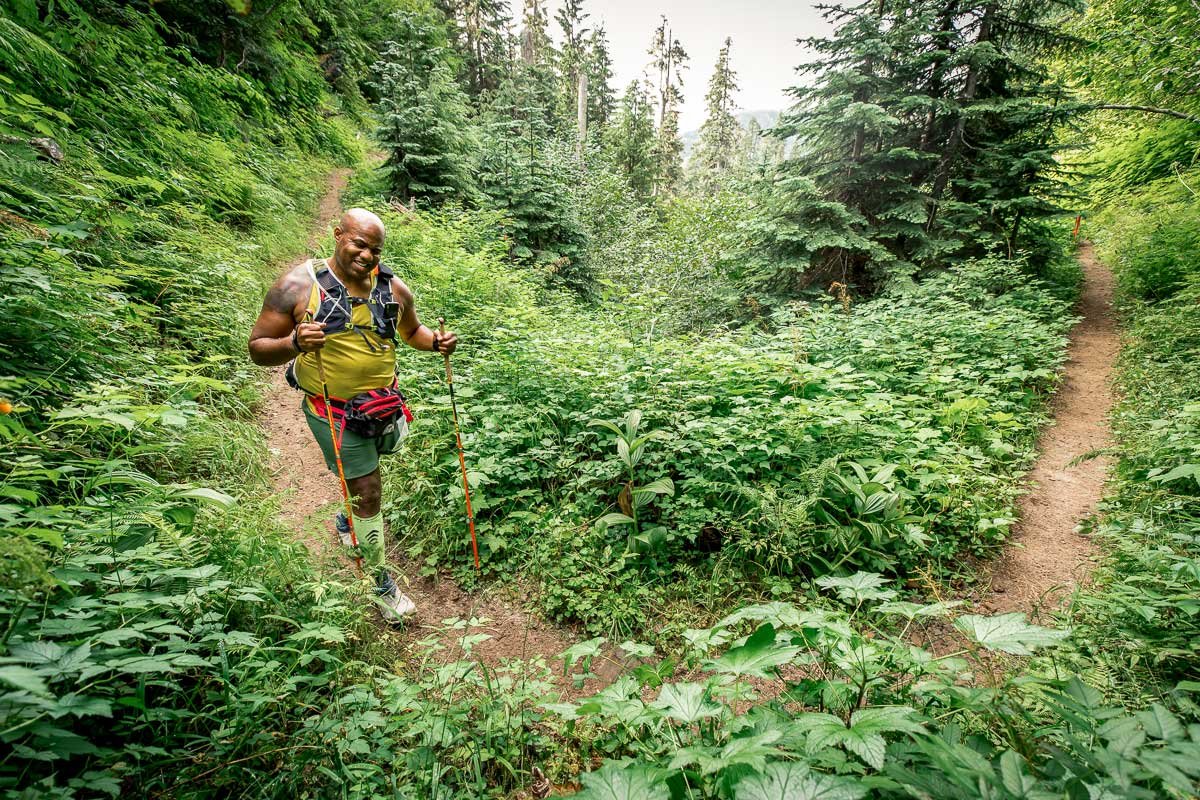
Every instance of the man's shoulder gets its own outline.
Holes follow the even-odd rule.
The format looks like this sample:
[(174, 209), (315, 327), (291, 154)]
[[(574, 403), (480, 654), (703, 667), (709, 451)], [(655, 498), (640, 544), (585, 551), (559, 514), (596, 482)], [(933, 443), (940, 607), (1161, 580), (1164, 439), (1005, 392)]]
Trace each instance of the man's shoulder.
[(268, 292), (264, 304), (266, 308), (281, 313), (295, 314), (297, 308), (302, 302), (306, 302), (312, 287), (312, 273), (310, 267), (310, 262), (302, 262), (283, 273), (276, 283)]
[(412, 291), (402, 280), (389, 272), (390, 281), (389, 281), (393, 296), (399, 301), (411, 301), (413, 297)]

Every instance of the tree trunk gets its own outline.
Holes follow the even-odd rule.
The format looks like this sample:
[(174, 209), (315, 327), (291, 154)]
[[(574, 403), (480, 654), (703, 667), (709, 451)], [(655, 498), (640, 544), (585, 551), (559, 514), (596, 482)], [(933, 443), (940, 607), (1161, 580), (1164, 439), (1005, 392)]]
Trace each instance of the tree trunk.
[(580, 72), (577, 89), (577, 154), (582, 162), (584, 151), (587, 134), (588, 83), (588, 78), (586, 72)]
[[(966, 116), (960, 107), (954, 129), (939, 164), (930, 196), (930, 207), (925, 227), (926, 231), (931, 231), (937, 215), (939, 205), (948, 184), (965, 132)], [(963, 92), (960, 98), (960, 106), (965, 106), (975, 99), (979, 80), (979, 69), (973, 65), (969, 69)], [(991, 20), (996, 6), (989, 5), (985, 8), (974, 44), (978, 45), (988, 41), (991, 33)]]

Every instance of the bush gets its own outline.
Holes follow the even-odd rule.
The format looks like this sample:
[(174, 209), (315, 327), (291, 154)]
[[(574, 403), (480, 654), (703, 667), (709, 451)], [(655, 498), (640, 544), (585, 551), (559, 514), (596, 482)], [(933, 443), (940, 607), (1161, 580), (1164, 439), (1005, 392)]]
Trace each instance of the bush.
[[(1053, 385), (1070, 319), (1066, 305), (1016, 263), (993, 259), (969, 263), (906, 294), (850, 308), (800, 304), (777, 318), (775, 331), (632, 339), (566, 297), (543, 291), (504, 264), (501, 251), (473, 245), (478, 215), (426, 216), (388, 217), (399, 272), (414, 286), (422, 315), (450, 316), (467, 343), (456, 357), (456, 379), (484, 570), (499, 578), (532, 577), (541, 585), (544, 608), (555, 619), (581, 621), (596, 633), (643, 628), (675, 598), (753, 595), (759, 583), (868, 569), (903, 577), (925, 569), (946, 577), (961, 576), (961, 555), (990, 553), (1007, 535), (1018, 476), (1028, 463), (1045, 395)], [(410, 355), (400, 377), (421, 419), (395, 467), (384, 474), (392, 521), (412, 556), (473, 582), (446, 397), (435, 364)], [(612, 435), (594, 426), (593, 420), (621, 420), (634, 409), (642, 411), (641, 432), (651, 436), (632, 477), (618, 459)], [(627, 497), (665, 478), (674, 488), (646, 504), (637, 530), (613, 516)]]
[(1159, 181), (1128, 197), (1122, 205), (1103, 211), (1098, 215), (1100, 252), (1116, 275), (1120, 290), (1126, 298), (1154, 302), (1171, 298), (1200, 272), (1200, 217), (1195, 210), (1195, 199), (1187, 187), (1187, 183), (1200, 183), (1200, 171), (1195, 169), (1176, 178)]

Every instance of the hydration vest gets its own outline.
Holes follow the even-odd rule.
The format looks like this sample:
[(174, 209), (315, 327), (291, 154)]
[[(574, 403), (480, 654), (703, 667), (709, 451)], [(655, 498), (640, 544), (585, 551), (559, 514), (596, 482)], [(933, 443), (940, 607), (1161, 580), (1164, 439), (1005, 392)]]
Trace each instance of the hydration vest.
[(325, 322), (324, 334), (328, 335), (351, 331), (360, 333), (374, 352), (375, 346), (366, 335), (362, 327), (351, 324), (352, 307), (365, 302), (370, 312), (373, 331), (383, 339), (394, 342), (396, 337), (396, 321), (394, 313), (390, 318), (385, 312), (387, 305), (394, 303), (391, 285), (393, 273), (381, 264), (376, 267), (375, 285), (367, 298), (353, 297), (329, 267), (323, 260), (319, 269), (313, 270), (313, 261), (308, 265), (319, 294), (319, 304), (313, 318), (315, 322)]

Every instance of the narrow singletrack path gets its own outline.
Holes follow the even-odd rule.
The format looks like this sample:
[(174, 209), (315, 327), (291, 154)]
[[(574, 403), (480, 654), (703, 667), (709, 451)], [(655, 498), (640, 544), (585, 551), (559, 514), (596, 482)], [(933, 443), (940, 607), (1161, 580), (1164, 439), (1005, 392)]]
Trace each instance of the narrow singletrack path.
[(1053, 402), (1054, 420), (1040, 436), (1038, 458), (1028, 477), (1033, 489), (1019, 503), (1019, 520), (1009, 547), (995, 564), (990, 576), (990, 591), (982, 601), (984, 608), (994, 612), (1020, 611), (1035, 613), (1057, 609), (1078, 583), (1086, 581), (1093, 565), (1094, 549), (1092, 542), (1076, 531), (1078, 524), (1095, 512), (1102, 497), (1110, 459), (1102, 456), (1087, 458), (1087, 454), (1104, 449), (1110, 444), (1109, 414), (1113, 403), (1111, 376), (1120, 340), (1112, 308), (1113, 276), (1096, 258), (1091, 243), (1083, 242), (1077, 254), (1084, 273), (1083, 292), (1077, 309), (1082, 318), (1072, 331), (1064, 380)]
[[(398, 577), (404, 590), (417, 604), (416, 619), (402, 630), (403, 639), (413, 642), (425, 638), (446, 619), (483, 620), (469, 631), (461, 630), (443, 638), (445, 659), (460, 655), (452, 640), (468, 633), (487, 633), (491, 638), (474, 646), (473, 655), (491, 666), (513, 659), (529, 660), (542, 656), (553, 669), (556, 657), (582, 637), (543, 622), (522, 611), (519, 597), (491, 587), (470, 595), (448, 579), (417, 577), (415, 565), (406, 563), (401, 553), (403, 532), (389, 538), (392, 562), (401, 565), (410, 574)], [(271, 382), (263, 401), (260, 419), (272, 456), (272, 485), (282, 498), (281, 519), (296, 532), (318, 559), (336, 555), (339, 548), (331, 519), (342, 504), (337, 478), (327, 471), (319, 449), (300, 412), (301, 395), (286, 384), (283, 367), (272, 368)], [(331, 241), (332, 225), (341, 211), (340, 196), (352, 171), (343, 168), (330, 174), (308, 247), (313, 257)], [(333, 579), (353, 580), (353, 572), (344, 558), (343, 567)], [(614, 673), (619, 665), (607, 662), (593, 665), (594, 672)], [(441, 370), (441, 359), (430, 360), (429, 369)], [(426, 355), (401, 352), (400, 358)], [(564, 678), (561, 682), (565, 690), (569, 682)]]

